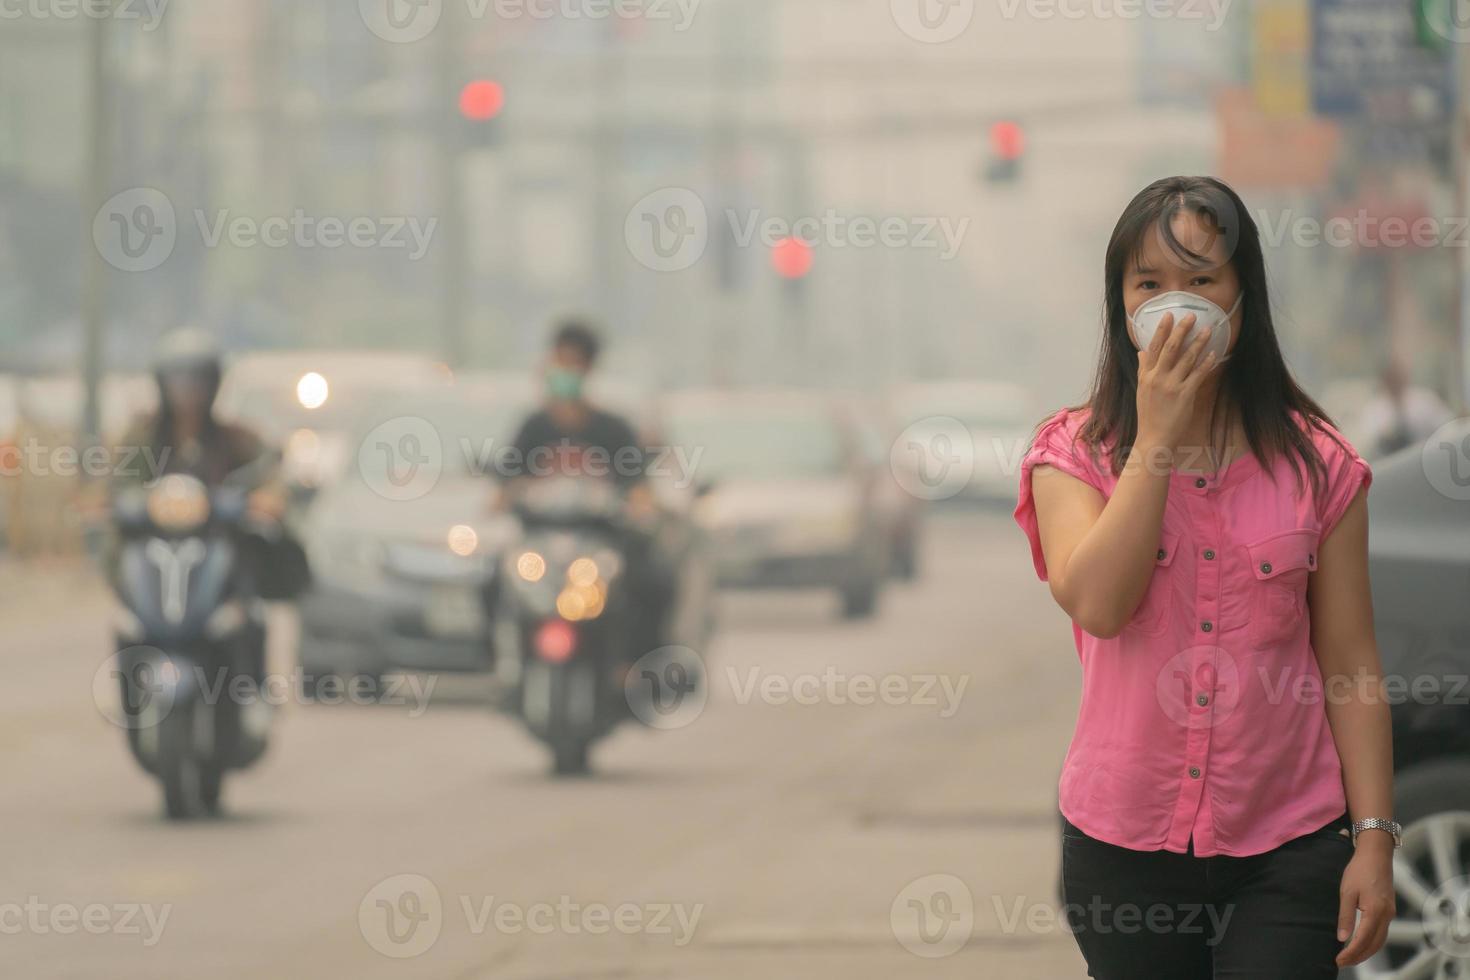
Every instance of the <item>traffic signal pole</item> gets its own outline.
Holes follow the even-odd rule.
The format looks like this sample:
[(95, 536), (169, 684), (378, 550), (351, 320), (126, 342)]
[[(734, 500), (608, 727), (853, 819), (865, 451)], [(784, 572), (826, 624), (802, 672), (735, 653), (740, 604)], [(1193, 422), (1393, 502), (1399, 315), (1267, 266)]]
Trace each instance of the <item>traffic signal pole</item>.
[(465, 330), (465, 290), (468, 279), (461, 162), (461, 120), (458, 99), (461, 83), (459, 25), (453, 22), (457, 3), (443, 5), (442, 19), (436, 32), (436, 75), (439, 111), (434, 115), (439, 122), (436, 152), (439, 213), (438, 222), (439, 315), (441, 343), (445, 362), (453, 368), (463, 367), (468, 354)]

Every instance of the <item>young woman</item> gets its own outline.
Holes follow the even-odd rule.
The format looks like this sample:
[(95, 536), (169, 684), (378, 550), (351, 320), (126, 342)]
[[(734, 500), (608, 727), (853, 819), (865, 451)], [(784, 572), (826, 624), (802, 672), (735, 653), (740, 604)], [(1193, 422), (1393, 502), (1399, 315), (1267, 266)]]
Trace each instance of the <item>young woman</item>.
[(1391, 736), (1372, 621), (1366, 550), (1369, 468), (1289, 374), (1275, 336), (1257, 227), (1236, 193), (1217, 179), (1171, 178), (1151, 184), (1128, 205), (1107, 245), (1102, 353), (1089, 401), (1042, 422), (1023, 463), (1015, 518), (1029, 536), (1036, 570), (1070, 618), (1083, 670), (1082, 706), (1060, 782), (1064, 896), (1070, 923), (1093, 978), (1328, 980), (1381, 948), (1394, 913)]

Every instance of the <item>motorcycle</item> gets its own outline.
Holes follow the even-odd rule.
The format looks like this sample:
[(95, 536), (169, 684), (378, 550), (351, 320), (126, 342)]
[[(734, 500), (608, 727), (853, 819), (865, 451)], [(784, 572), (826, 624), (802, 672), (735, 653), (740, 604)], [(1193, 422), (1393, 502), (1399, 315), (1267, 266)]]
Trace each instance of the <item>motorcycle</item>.
[(133, 757), (161, 784), (167, 817), (175, 820), (219, 812), (224, 773), (251, 765), (265, 752), (273, 708), (263, 696), (265, 628), (262, 595), (254, 574), (260, 564), (251, 560), (283, 537), (279, 526), (257, 523), (247, 515), (248, 490), (228, 480), (212, 491), (194, 476), (171, 473), (146, 486), (122, 489), (113, 496), (112, 517), (119, 538), (111, 585), (121, 603), (112, 671), (120, 686), (123, 723)]
[(630, 654), (640, 642), (637, 604), (628, 571), (636, 533), (624, 520), (624, 497), (609, 481), (585, 478), (546, 477), (530, 481), (511, 506), (522, 526), (522, 540), (508, 551), (496, 591), (499, 607), (494, 617), (495, 678), (502, 709), (519, 718), (531, 733), (551, 750), (553, 771), (557, 776), (586, 773), (591, 746), (631, 714), (623, 683)]

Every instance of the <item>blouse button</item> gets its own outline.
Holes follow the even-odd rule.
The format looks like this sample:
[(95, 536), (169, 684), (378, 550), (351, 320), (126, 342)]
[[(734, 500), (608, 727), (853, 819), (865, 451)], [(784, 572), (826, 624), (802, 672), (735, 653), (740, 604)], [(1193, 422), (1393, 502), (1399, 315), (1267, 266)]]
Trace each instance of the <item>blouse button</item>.
[(1198, 766), (1191, 766), (1188, 771), (1191, 778), (1199, 778), (1201, 771)]
[(1315, 554), (1308, 554), (1308, 565), (1312, 567), (1315, 563)]
[(1197, 696), (1196, 700), (1198, 705), (1203, 706), (1207, 705), (1209, 700), (1208, 695), (1202, 693)]
[(1157, 560), (1161, 561), (1165, 559), (1166, 555), (1166, 549), (1160, 548), (1157, 552)]
[(1206, 487), (1207, 483), (1205, 479), (1201, 477), (1196, 479), (1195, 484), (1196, 488), (1202, 489)]
[(1202, 631), (1208, 633), (1212, 631), (1213, 625), (1211, 621), (1204, 621), (1201, 625)]
[(1270, 574), (1272, 570), (1272, 565), (1268, 562), (1264, 562), (1260, 565), (1260, 569), (1263, 574)]
[(1204, 552), (1204, 556), (1205, 560), (1214, 560), (1215, 556), (1215, 551), (1212, 549), (1206, 549)]

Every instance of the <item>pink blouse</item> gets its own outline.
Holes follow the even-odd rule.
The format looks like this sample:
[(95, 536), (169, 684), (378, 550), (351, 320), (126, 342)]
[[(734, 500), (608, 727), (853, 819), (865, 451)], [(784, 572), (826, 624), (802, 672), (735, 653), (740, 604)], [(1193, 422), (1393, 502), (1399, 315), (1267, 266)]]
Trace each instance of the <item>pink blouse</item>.
[[(1314, 496), (1305, 468), (1300, 492), (1289, 461), (1278, 457), (1268, 473), (1248, 451), (1211, 478), (1172, 472), (1153, 577), (1143, 600), (1119, 637), (1097, 638), (1072, 625), (1082, 671), (1080, 712), (1060, 781), (1060, 810), (1075, 826), (1095, 838), (1132, 849), (1186, 852), (1192, 834), (1196, 856), (1258, 854), (1324, 825), (1346, 809), (1340, 762), (1325, 711), (1327, 700), (1346, 691), (1324, 685), (1310, 642), (1306, 589), (1320, 547), (1360, 488), (1372, 482), (1370, 468), (1349, 445), (1314, 429), (1313, 440), (1327, 465), (1323, 494)], [(1028, 536), (1037, 575), (1047, 578), (1031, 487), (1031, 470), (1047, 463), (1094, 487), (1107, 499), (1117, 484), (1104, 453), (1096, 465), (1075, 437), (1087, 413), (1063, 411), (1043, 425), (1022, 462), (1016, 520)]]

